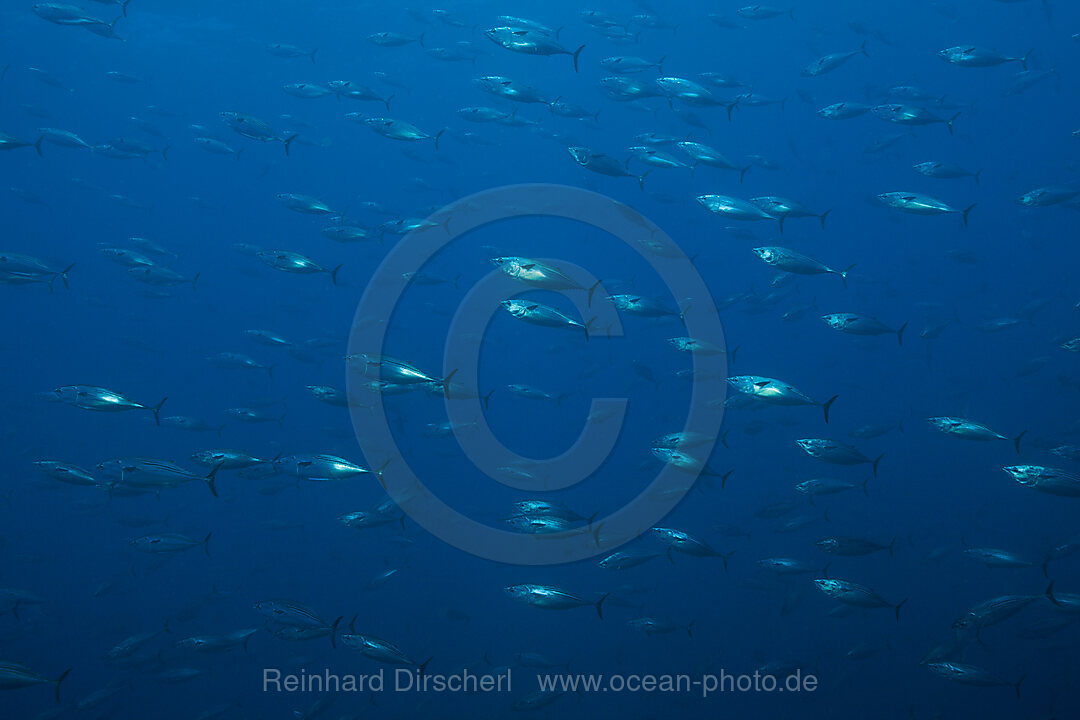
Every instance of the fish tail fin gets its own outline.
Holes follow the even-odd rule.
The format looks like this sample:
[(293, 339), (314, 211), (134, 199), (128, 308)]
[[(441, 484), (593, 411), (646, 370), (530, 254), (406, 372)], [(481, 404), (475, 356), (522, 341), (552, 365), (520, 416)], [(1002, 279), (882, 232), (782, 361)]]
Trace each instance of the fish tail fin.
[(830, 408), (833, 403), (840, 395), (834, 395), (828, 400), (823, 404), (823, 409), (825, 422), (828, 423), (829, 421), (829, 412)]
[(209, 543), (211, 538), (214, 532), (212, 531), (207, 533), (207, 534), (202, 542), (204, 546), (204, 551), (207, 557), (210, 557)]
[(867, 478), (862, 482), (861, 487), (864, 496), (869, 496), (868, 489), (868, 485), (870, 478)]
[(601, 284), (601, 280), (597, 280), (587, 291), (587, 304), (591, 307), (592, 298), (595, 291)]
[(686, 631), (690, 639), (693, 639), (693, 631), (692, 633), (693, 626), (696, 622), (696, 620), (691, 620), (686, 627)]
[(788, 11), (789, 17), (792, 20), (794, 20), (794, 11), (795, 7), (793, 4)]
[(167, 161), (167, 153), (171, 146), (170, 145), (166, 145), (160, 152), (161, 152), (164, 161)]
[(68, 274), (75, 265), (75, 263), (71, 263), (71, 264), (61, 271), (57, 275), (62, 281), (65, 287), (65, 289), (69, 289), (69, 278)]
[(422, 32), (419, 36), (418, 38), (418, 42), (422, 48), (426, 49), (424, 42), (425, 33)]
[(573, 61), (575, 72), (578, 72), (578, 64), (580, 53), (587, 46), (583, 44), (572, 53), (573, 57)]
[[(330, 631), (330, 636), (332, 647), (336, 649), (336, 637), (339, 626), (344, 616), (338, 616), (334, 621), (331, 626)], [(350, 627), (351, 630), (351, 624)]]
[(895, 606), (895, 613), (896, 621), (899, 622), (900, 616), (900, 612), (903, 606), (908, 602), (908, 598), (906, 598)]
[(663, 64), (667, 58), (667, 54), (658, 60), (656, 64), (658, 72), (662, 77), (663, 74)]
[(727, 572), (728, 570), (728, 565), (730, 558), (734, 555), (736, 551), (734, 550), (726, 554), (721, 553), (720, 556), (723, 562), (724, 571)]
[(590, 337), (590, 328), (597, 318), (597, 316), (595, 316), (587, 321), (583, 326), (585, 334), (586, 341), (588, 342)]
[(890, 557), (894, 557), (894, 551), (897, 537), (894, 537), (890, 543), (888, 549)]
[(848, 266), (845, 270), (841, 271), (840, 275), (843, 283), (844, 287), (847, 288), (847, 279), (849, 272), (856, 266), (853, 264)]
[(726, 428), (720, 436), (719, 439), (721, 443), (725, 448), (729, 448), (727, 440), (727, 436), (730, 432), (730, 428)]
[(277, 423), (279, 424), (279, 428), (283, 428), (284, 427), (283, 422), (285, 418), (287, 413), (283, 413), (280, 417), (276, 419)]
[(43, 157), (42, 148), (41, 150), (43, 139), (44, 141), (44, 137), (42, 134), (34, 144), (35, 150), (39, 156)]
[(299, 133), (295, 133), (282, 141), (284, 146), (286, 156), (289, 156), (291, 143), (299, 136)]
[(831, 560), (822, 568), (821, 572), (823, 578), (828, 579), (828, 572), (831, 565)]
[(124, 0), (121, 4), (122, 13), (124, 17), (127, 17), (127, 8), (131, 0)]
[(752, 168), (752, 164), (740, 169), (740, 173), (739, 176), (740, 180), (740, 184), (742, 184), (744, 180), (746, 173)]
[(784, 230), (784, 224), (786, 216), (787, 215), (781, 215), (778, 219), (780, 233), (783, 234)]
[(160, 412), (161, 408), (168, 398), (167, 395), (156, 405), (151, 408), (155, 420), (155, 424), (160, 426)]
[(330, 274), (331, 276), (332, 284), (336, 286), (337, 284), (337, 274), (343, 265), (344, 264), (339, 264), (332, 270)]
[(869, 58), (870, 56), (866, 49), (866, 40), (864, 40), (860, 48), (860, 53)]
[(316, 64), (316, 55), (318, 51), (318, 48), (315, 48), (311, 53), (309, 57), (310, 57), (312, 64)]
[(1031, 48), (1021, 59), (1021, 63), (1024, 70), (1028, 70), (1028, 61), (1033, 52), (1034, 52), (1035, 48)]
[(484, 406), (485, 410), (489, 409), (489, 402), (495, 390), (493, 389), (484, 396)]
[(1044, 593), (1047, 598), (1055, 605), (1060, 606), (1060, 603), (1053, 593), (1054, 582), (1052, 579)]
[(876, 458), (872, 461), (872, 466), (873, 476), (875, 477), (877, 476), (878, 466), (885, 453), (882, 453)]
[(644, 181), (647, 175), (652, 171), (647, 170), (643, 173), (637, 177), (639, 188), (643, 193), (644, 190)]
[(609, 597), (610, 593), (605, 593), (597, 602), (595, 605), (599, 618), (603, 621), (602, 607), (605, 600)]
[(444, 396), (448, 399), (450, 398), (450, 390), (451, 380), (458, 370), (456, 367), (455, 369), (448, 374), (442, 381), (443, 388), (443, 392)]
[(968, 225), (968, 217), (971, 210), (976, 207), (977, 203), (973, 203), (962, 211), (962, 215), (964, 226), (967, 227)]
[(830, 208), (820, 215), (820, 222), (822, 230), (825, 230), (826, 224), (826, 219), (828, 215), (832, 212), (832, 209)]
[(1015, 437), (1013, 440), (1014, 447), (1017, 453), (1020, 454), (1020, 447), (1023, 437), (1027, 434), (1027, 429)]
[(224, 465), (224, 461), (215, 465), (204, 479), (213, 495), (215, 498), (219, 497), (215, 481), (217, 472)]
[(1051, 553), (1048, 551), (1041, 565), (1044, 577), (1049, 578), (1048, 573), (1048, 565), (1051, 559)]
[(898, 343), (902, 347), (902, 340), (903, 334), (908, 325), (905, 321), (897, 331)]
[(435, 149), (439, 151), (439, 142), (440, 138), (445, 132), (447, 128), (442, 128), (434, 137), (434, 141)]
[[(732, 114), (734, 110), (738, 108), (738, 99), (737, 99), (727, 106), (727, 115), (729, 122), (732, 120)], [(745, 169), (743, 172), (745, 173)]]
[(388, 112), (389, 110), (390, 112), (390, 103), (392, 99), (397, 95), (393, 94), (392, 94), (387, 97), (388, 98), (383, 99), (383, 102)]
[(427, 665), (433, 660), (433, 655), (426, 660), (418, 666), (419, 673), (421, 678), (423, 678), (426, 672)]
[(197, 292), (197, 284), (199, 279), (201, 275), (200, 271), (193, 276), (192, 282), (193, 292)]
[(73, 668), (69, 668), (64, 671), (61, 674), (54, 682), (55, 684), (54, 692), (57, 703), (61, 702), (60, 701), (60, 691), (61, 685)]
[(1013, 685), (1017, 698), (1020, 698), (1021, 686), (1024, 681), (1026, 677), (1026, 674), (1020, 677), (1017, 682)]
[(224, 423), (217, 428), (216, 427), (216, 432), (218, 437), (221, 438), (222, 434), (222, 432), (226, 426)]
[(957, 112), (946, 122), (947, 128), (951, 136), (954, 134), (954, 123), (957, 118), (961, 115), (961, 112)]
[(975, 172), (973, 176), (975, 181), (976, 185), (980, 185), (980, 177), (983, 170), (981, 167), (979, 170)]
[(275, 366), (271, 365), (266, 367), (269, 377), (273, 378), (273, 370)]

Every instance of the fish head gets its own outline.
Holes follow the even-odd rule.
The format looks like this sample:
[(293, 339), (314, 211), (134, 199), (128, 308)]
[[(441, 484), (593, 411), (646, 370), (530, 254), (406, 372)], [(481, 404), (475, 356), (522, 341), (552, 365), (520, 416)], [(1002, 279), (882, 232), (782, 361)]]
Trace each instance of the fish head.
[(774, 248), (766, 247), (759, 247), (752, 250), (761, 260), (767, 263), (774, 263), (778, 256)]
[(573, 146), (568, 148), (568, 152), (575, 161), (583, 165), (587, 163), (592, 156), (592, 151), (584, 147)]

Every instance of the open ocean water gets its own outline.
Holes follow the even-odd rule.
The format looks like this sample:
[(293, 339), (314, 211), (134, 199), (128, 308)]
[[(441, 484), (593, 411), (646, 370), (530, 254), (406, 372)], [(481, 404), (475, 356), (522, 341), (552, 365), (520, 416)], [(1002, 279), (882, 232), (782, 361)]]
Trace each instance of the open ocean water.
[(1, 294), (0, 719), (88, 718), (243, 719), (524, 717), (1076, 718), (1080, 633), (1080, 285), (1078, 281), (1080, 5), (1064, 0), (806, 0), (777, 6), (661, 1), (451, 3), (87, 0), (80, 5), (5, 1), (0, 8)]

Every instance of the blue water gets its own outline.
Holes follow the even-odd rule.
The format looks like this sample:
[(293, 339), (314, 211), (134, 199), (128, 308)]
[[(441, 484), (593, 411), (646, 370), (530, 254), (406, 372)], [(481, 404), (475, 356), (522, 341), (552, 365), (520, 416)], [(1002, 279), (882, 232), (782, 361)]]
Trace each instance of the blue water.
[[(1, 282), (4, 485), (0, 495), (0, 661), (21, 663), (50, 681), (70, 667), (56, 704), (50, 684), (3, 692), (0, 717), (304, 718), (502, 716), (537, 690), (537, 674), (643, 675), (813, 674), (817, 688), (797, 693), (568, 692), (532, 714), (569, 717), (1068, 717), (1075, 712), (1078, 560), (1046, 554), (1076, 537), (1075, 500), (1022, 487), (1000, 468), (1021, 463), (1078, 471), (1051, 448), (1079, 444), (1076, 356), (1060, 345), (1077, 336), (1076, 201), (1026, 208), (1015, 198), (1037, 187), (1079, 190), (1076, 79), (1080, 10), (1064, 0), (867, 3), (806, 0), (775, 19), (740, 18), (738, 4), (608, 2), (594, 6), (630, 37), (618, 43), (594, 30), (572, 3), (453, 4), (451, 25), (419, 2), (409, 12), (385, 3), (172, 3), (132, 0), (111, 38), (41, 19), (23, 2), (0, 8), (0, 130), (32, 144), (46, 127), (73, 131), (95, 150), (44, 142), (2, 154), (3, 251), (39, 258), (49, 269), (29, 283)], [(692, 297), (662, 282), (655, 257), (586, 224), (530, 214), (463, 233), (422, 267), (447, 283), (408, 286), (387, 325), (386, 353), (440, 379), (453, 315), (501, 255), (576, 265), (604, 282), (593, 298), (632, 293), (696, 314), (718, 305), (727, 373), (782, 378), (818, 401), (839, 394), (826, 425), (819, 407), (728, 408), (711, 456), (695, 458), (728, 481), (704, 476), (672, 512), (649, 523), (688, 532), (731, 560), (669, 552), (651, 531), (621, 547), (597, 545), (589, 558), (548, 566), (487, 560), (427, 531), (410, 515), (367, 530), (346, 527), (337, 516), (374, 508), (387, 497), (374, 473), (320, 483), (287, 475), (280, 464), (216, 473), (217, 499), (201, 480), (133, 496), (94, 468), (110, 458), (159, 457), (205, 476), (190, 454), (210, 448), (239, 448), (263, 459), (324, 452), (377, 471), (390, 452), (355, 430), (349, 410), (319, 402), (304, 386), (347, 388), (365, 415), (374, 398), (345, 362), (359, 304), (387, 253), (412, 240), (377, 230), (387, 220), (446, 216), (439, 209), (483, 191), (528, 182), (586, 189), (633, 207), (689, 257), (712, 297)], [(467, 423), (484, 420), (500, 444), (525, 457), (554, 458), (574, 447), (596, 398), (628, 398), (625, 422), (603, 466), (583, 483), (554, 493), (511, 490), (478, 470), (453, 437), (433, 437), (427, 426), (448, 420), (438, 388), (381, 398), (402, 460), (386, 466), (387, 479), (409, 466), (429, 490), (467, 518), (506, 531), (518, 500), (552, 499), (595, 521), (631, 502), (664, 467), (649, 450), (656, 437), (682, 430), (691, 399), (690, 358), (667, 341), (689, 334), (679, 318), (620, 317), (624, 334), (533, 326), (490, 306), (481, 345)], [(695, 107), (676, 97), (620, 103), (606, 96), (600, 59), (618, 54), (663, 61), (663, 75), (699, 81), (698, 72), (725, 72), (747, 85), (709, 91), (725, 104), (750, 91), (783, 104)], [(644, 182), (588, 172), (566, 150), (584, 145), (622, 162), (649, 131), (711, 145), (742, 169), (758, 154), (782, 167), (735, 171), (625, 165)], [(513, 672), (510, 692), (393, 692), (394, 668), (348, 648), (341, 634), (366, 634), (390, 642), (431, 674)], [(98, 412), (50, 401), (53, 388), (78, 384), (109, 388), (138, 403), (225, 428), (194, 433), (155, 424), (150, 411)], [(905, 606), (844, 613), (811, 582), (820, 572), (778, 577), (757, 565), (766, 557), (793, 557)], [(783, 195), (828, 216), (824, 229), (816, 218), (747, 222), (711, 215), (695, 197)], [(512, 53), (483, 36), (503, 13), (546, 23), (580, 60)], [(277, 638), (254, 603), (288, 598), (339, 624), (334, 641)], [(265, 671), (388, 675), (384, 692), (266, 692)], [(186, 279), (171, 287), (146, 286), (98, 250), (132, 245), (145, 237), (176, 256), (147, 255)], [(914, 104), (955, 123), (907, 128), (874, 116), (828, 121), (816, 110), (837, 102)], [(545, 104), (511, 103), (479, 90), (473, 78), (502, 75), (598, 113), (597, 120), (556, 117)], [(1005, 593), (1036, 598), (1015, 616), (968, 636), (952, 627), (975, 604)], [(919, 663), (935, 645), (960, 637), (947, 660), (983, 669), (999, 686), (973, 687), (939, 678)], [(750, 250), (769, 245), (791, 248), (851, 275), (778, 275)], [(925, 193), (971, 215), (913, 216), (883, 207), (873, 196), (894, 190)], [(560, 587), (582, 598), (583, 607), (556, 611), (516, 602), (502, 588), (526, 582)], [(822, 464), (799, 449), (799, 438), (828, 438), (853, 445), (880, 466)], [(282, 85), (350, 80), (391, 101), (291, 97)], [(982, 68), (943, 63), (937, 51), (968, 42), (1030, 60)], [(966, 417), (1022, 441), (972, 442), (933, 431), (930, 416)], [(300, 253), (337, 276), (280, 273), (235, 244)], [(832, 312), (858, 312), (906, 333), (864, 338), (835, 331), (818, 318)], [(830, 557), (813, 543), (834, 534), (895, 543), (895, 553)], [(381, 137), (345, 113), (405, 120), (438, 139), (403, 142)], [(514, 292), (587, 322), (581, 294), (509, 285)], [(184, 649), (179, 640), (257, 628), (247, 645), (215, 654)], [(34, 461), (70, 462), (94, 472), (101, 487), (74, 487), (42, 475)], [(210, 543), (172, 554), (143, 554), (131, 540), (171, 532)], [(220, 117), (228, 110), (268, 121), (279, 139), (261, 143), (236, 133)], [(972, 546), (1009, 549), (1031, 565), (990, 569), (963, 553)], [(523, 127), (466, 122), (457, 109), (486, 105), (535, 124)], [(911, 166), (931, 159), (981, 171), (979, 180), (926, 178)], [(792, 486), (813, 477), (868, 485), (810, 501)], [(275, 197), (282, 192), (318, 197), (336, 212), (327, 218), (293, 212)], [(642, 567), (612, 572), (596, 564), (615, 550), (659, 553)], [(858, 50), (868, 50), (820, 78), (799, 75), (823, 54)], [(147, 143), (146, 158), (110, 159), (101, 147), (124, 137)], [(338, 244), (319, 231), (338, 222), (368, 228), (372, 239)], [(125, 637), (165, 629), (128, 659), (103, 659)], [(208, 357), (239, 352), (274, 370), (218, 368)], [(476, 61), (443, 62), (425, 51), (467, 41)], [(626, 623), (648, 615), (678, 626), (668, 634), (647, 635)], [(379, 47), (366, 36), (386, 30), (424, 41)], [(272, 421), (249, 425), (224, 413), (240, 406), (264, 412)], [(244, 333), (271, 329), (293, 345), (269, 348)], [(522, 399), (505, 386), (530, 384), (559, 400)], [(193, 139), (214, 137), (240, 156), (205, 153)], [(120, 7), (87, 1), (86, 14), (110, 22)], [(266, 51), (275, 42), (318, 53), (285, 59)], [(540, 653), (560, 668), (526, 668), (519, 654)], [(703, 392), (719, 406), (731, 393), (714, 377)], [(872, 440), (848, 435), (869, 423), (892, 428)], [(794, 500), (783, 517), (758, 517), (761, 507)], [(646, 27), (632, 16), (651, 13), (678, 30)], [(898, 99), (894, 86), (919, 86), (926, 99)], [(982, 326), (1001, 317), (1018, 322), (994, 333)], [(902, 135), (881, 153), (866, 149), (889, 135)], [(178, 669), (201, 671), (182, 683), (166, 681)], [(865, 643), (874, 653), (856, 660), (845, 653)], [(657, 148), (686, 163), (687, 155), (670, 144)], [(1042, 596), (1052, 578), (1061, 607)], [(658, 70), (628, 76), (651, 84)], [(1049, 73), (1021, 93), (1011, 87)], [(601, 621), (591, 605), (606, 594)]]

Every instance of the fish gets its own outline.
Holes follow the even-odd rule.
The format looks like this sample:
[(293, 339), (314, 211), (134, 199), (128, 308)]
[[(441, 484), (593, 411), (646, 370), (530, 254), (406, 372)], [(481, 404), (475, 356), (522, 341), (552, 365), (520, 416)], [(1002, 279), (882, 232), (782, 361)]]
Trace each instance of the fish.
[(653, 617), (639, 617), (627, 621), (627, 625), (633, 629), (650, 636), (654, 635), (667, 634), (680, 630), (685, 630), (689, 638), (693, 639), (693, 633), (692, 631), (695, 621), (691, 621), (684, 625), (671, 622)]
[(924, 194), (900, 191), (878, 194), (876, 198), (886, 206), (911, 214), (922, 215), (961, 214), (965, 228), (968, 224), (968, 215), (977, 204), (973, 203), (961, 211), (941, 201)]
[(152, 412), (156, 424), (160, 424), (160, 412), (161, 408), (168, 398), (166, 396), (154, 406), (141, 404), (130, 399), (123, 394), (103, 387), (80, 385), (69, 385), (55, 388), (53, 392), (59, 401), (80, 409), (98, 412), (123, 412), (137, 410), (146, 410)]
[(874, 336), (886, 334), (896, 334), (899, 346), (902, 346), (903, 335), (908, 323), (904, 323), (898, 328), (891, 328), (875, 318), (854, 313), (832, 313), (821, 316), (821, 319), (832, 329), (849, 334), (865, 336)]
[(870, 57), (866, 50), (866, 41), (864, 41), (860, 49), (848, 52), (831, 53), (816, 60), (804, 68), (802, 72), (802, 77), (817, 77), (831, 72), (844, 64), (853, 57), (860, 54), (868, 58)]
[(765, 403), (790, 406), (803, 405), (822, 406), (825, 422), (829, 423), (829, 411), (832, 404), (840, 395), (835, 395), (824, 402), (814, 400), (793, 386), (785, 382), (771, 378), (753, 375), (728, 377), (727, 381), (736, 391), (753, 397)]
[(203, 546), (206, 556), (210, 557), (209, 542), (213, 533), (209, 532), (202, 541), (178, 534), (163, 534), (143, 536), (134, 539), (130, 542), (135, 548), (143, 552), (154, 554), (168, 554), (187, 551), (195, 547)]
[(637, 179), (640, 188), (644, 191), (644, 179), (647, 174), (636, 175), (628, 171), (623, 163), (620, 163), (610, 156), (597, 152), (585, 147), (572, 146), (567, 149), (573, 160), (583, 167), (593, 172), (611, 177), (632, 177)]
[(384, 663), (399, 666), (409, 666), (417, 668), (421, 676), (426, 672), (426, 668), (433, 658), (429, 658), (421, 663), (417, 663), (396, 646), (386, 641), (373, 636), (348, 633), (343, 633), (339, 638), (345, 646), (359, 652), (366, 657)]
[[(928, 418), (927, 422), (936, 429), (943, 433), (952, 435), (970, 440), (982, 442), (996, 440), (1004, 440), (1011, 439), (995, 431), (983, 424), (963, 418), (942, 416)], [(1012, 439), (1016, 452), (1020, 453), (1020, 443), (1026, 432), (1026, 430)]]
[(503, 26), (498, 26), (484, 31), (485, 36), (498, 45), (508, 50), (522, 54), (543, 56), (562, 55), (568, 55), (572, 56), (575, 73), (579, 70), (578, 63), (579, 57), (585, 45), (579, 46), (576, 50), (572, 51), (564, 47), (547, 33), (527, 28)]
[(871, 464), (873, 475), (877, 476), (878, 465), (883, 457), (884, 453), (872, 460), (867, 457), (855, 447), (827, 439), (814, 438), (816, 439), (800, 439), (795, 442), (810, 456), (826, 463), (844, 465)]
[(1019, 62), (1026, 71), (1029, 58), (1035, 50), (1030, 50), (1024, 55), (1020, 57), (1012, 57), (1004, 55), (996, 51), (977, 46), (967, 45), (965, 46), (955, 46), (943, 49), (938, 52), (938, 56), (943, 60), (951, 64), (967, 67), (991, 67), (1010, 62)]
[(603, 619), (602, 607), (609, 594), (605, 593), (595, 602), (583, 599), (563, 589), (554, 586), (535, 584), (520, 584), (504, 587), (504, 592), (516, 601), (542, 609), (557, 610), (564, 610), (591, 606), (595, 608), (599, 618)]
[(100, 486), (98, 480), (87, 470), (77, 465), (53, 460), (40, 460), (33, 463), (36, 467), (49, 477), (64, 483), (78, 486), (91, 487)]
[(502, 300), (499, 305), (514, 317), (529, 323), (545, 327), (579, 328), (584, 331), (586, 341), (589, 341), (589, 329), (596, 318), (583, 322), (572, 319), (555, 308), (535, 302), (519, 300)]
[(63, 682), (71, 671), (72, 668), (65, 669), (56, 679), (50, 679), (39, 674), (21, 663), (9, 661), (0, 661), (0, 689), (8, 690), (29, 687), (44, 684), (53, 684), (56, 702), (60, 703), (60, 689)]
[(276, 43), (265, 46), (268, 53), (277, 57), (289, 59), (301, 57), (309, 57), (313, 65), (316, 61), (315, 58), (318, 48), (309, 51), (293, 45)]
[(908, 599), (905, 599), (896, 604), (889, 603), (871, 588), (857, 583), (845, 580), (824, 578), (812, 580), (816, 587), (826, 595), (840, 602), (857, 607), (868, 608), (881, 608), (888, 607), (894, 609), (897, 622), (899, 621), (901, 609)]
[(306, 256), (288, 250), (260, 250), (255, 255), (272, 269), (295, 274), (312, 274), (327, 273), (330, 277), (333, 285), (337, 285), (337, 274), (344, 264), (339, 264), (332, 269), (325, 268)]
[(706, 194), (697, 197), (697, 201), (710, 212), (728, 218), (745, 221), (778, 220), (780, 219), (750, 202), (726, 195)]
[(662, 66), (667, 56), (661, 57), (658, 61), (653, 62), (634, 56), (611, 56), (600, 60), (600, 66), (606, 71), (618, 74), (634, 74), (655, 68), (658, 74), (663, 74)]
[(219, 114), (226, 124), (237, 133), (244, 137), (261, 142), (281, 142), (288, 157), (291, 143), (299, 136), (294, 134), (284, 136), (279, 134), (265, 121), (250, 115), (234, 111), (224, 111)]
[(789, 273), (804, 275), (831, 274), (839, 275), (845, 287), (848, 275), (855, 265), (850, 265), (843, 270), (836, 270), (810, 257), (787, 248), (777, 246), (753, 247), (753, 252), (765, 263)]
[(884, 550), (888, 550), (890, 557), (894, 556), (895, 537), (887, 546), (864, 538), (849, 536), (832, 536), (819, 539), (814, 544), (822, 550), (831, 554), (843, 556), (863, 556)]
[(327, 454), (281, 456), (273, 461), (273, 465), (278, 472), (309, 480), (328, 481), (349, 479), (367, 474), (378, 474), (372, 470), (362, 467), (342, 458)]
[(1017, 697), (1020, 698), (1020, 689), (1024, 679), (1023, 675), (1016, 683), (1009, 683), (998, 678), (985, 669), (975, 666), (951, 661), (926, 663), (924, 666), (929, 670), (940, 677), (962, 684), (981, 687), (1008, 686), (1013, 687)]
[(598, 565), (602, 568), (607, 570), (620, 571), (638, 567), (660, 556), (660, 553), (634, 553), (619, 551), (607, 556), (599, 561)]
[(672, 528), (654, 527), (652, 531), (655, 537), (661, 540), (668, 548), (668, 557), (671, 561), (671, 552), (677, 552), (696, 557), (720, 557), (726, 572), (729, 560), (734, 554), (735, 550), (725, 554), (717, 551), (704, 541), (686, 532)]
[(834, 120), (847, 120), (864, 115), (871, 111), (871, 106), (859, 103), (851, 102), (840, 102), (824, 107), (817, 111), (818, 115), (824, 118)]
[(1004, 466), (1003, 470), (1021, 485), (1049, 494), (1066, 497), (1080, 497), (1080, 475), (1062, 469), (1037, 465)]
[(983, 169), (973, 172), (955, 164), (933, 161), (916, 163), (913, 167), (919, 174), (929, 177), (944, 179), (952, 179), (968, 177), (972, 177), (977, 185), (980, 183), (980, 177)]
[(372, 117), (364, 118), (358, 113), (350, 113), (345, 116), (364, 123), (374, 132), (384, 137), (398, 141), (413, 142), (431, 139), (434, 143), (435, 149), (439, 150), (439, 140), (445, 132), (445, 128), (432, 135), (425, 132), (410, 123), (392, 118), (380, 117)]
[(934, 124), (945, 124), (951, 136), (954, 132), (954, 123), (961, 113), (957, 112), (948, 119), (943, 118), (924, 108), (916, 106), (894, 103), (887, 103), (873, 107), (871, 111), (880, 118), (886, 121), (907, 126), (922, 126)]

